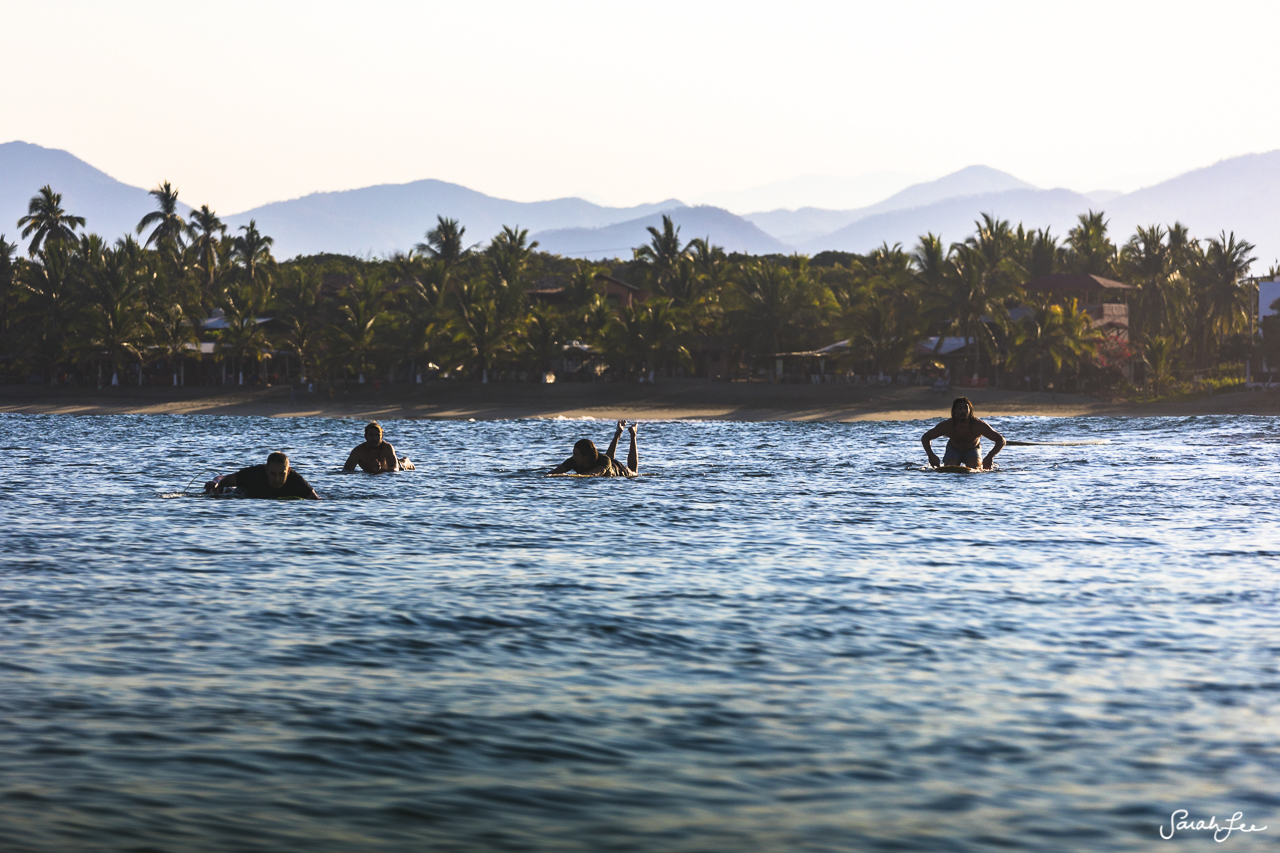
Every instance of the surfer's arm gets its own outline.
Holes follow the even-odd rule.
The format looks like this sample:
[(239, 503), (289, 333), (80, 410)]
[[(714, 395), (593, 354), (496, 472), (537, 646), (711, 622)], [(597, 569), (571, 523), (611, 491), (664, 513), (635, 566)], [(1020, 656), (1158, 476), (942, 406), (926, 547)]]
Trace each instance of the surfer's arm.
[(358, 446), (352, 450), (343, 466), (343, 470), (346, 472), (351, 472), (355, 470), (357, 463), (357, 454), (361, 446)]
[(380, 455), (381, 467), (383, 471), (393, 472), (399, 470), (399, 461), (393, 445), (388, 442), (384, 442)]
[(984, 421), (981, 422), (980, 434), (990, 439), (993, 443), (993, 447), (983, 461), (983, 468), (990, 468), (996, 454), (1000, 452), (1007, 444), (1006, 440), (1003, 436)]
[(548, 473), (547, 476), (559, 475), (564, 474), (572, 470), (573, 457), (571, 456), (562, 463)]
[(615, 433), (605, 455), (611, 459), (614, 459), (619, 439), (623, 433), (625, 421), (619, 420), (617, 423)]
[(219, 492), (225, 489), (235, 488), (237, 484), (235, 473), (228, 475), (217, 477), (207, 482), (204, 488), (206, 492)]
[(936, 467), (941, 463), (931, 446), (932, 440), (946, 435), (949, 422), (945, 421), (927, 431), (921, 438), (921, 442), (925, 450), (931, 465)]

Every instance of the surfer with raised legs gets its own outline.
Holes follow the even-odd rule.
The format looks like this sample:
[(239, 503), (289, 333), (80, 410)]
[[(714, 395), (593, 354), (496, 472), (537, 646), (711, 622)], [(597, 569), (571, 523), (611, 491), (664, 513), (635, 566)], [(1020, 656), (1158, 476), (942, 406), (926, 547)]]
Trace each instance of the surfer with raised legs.
[[(575, 443), (572, 456), (552, 470), (548, 475), (576, 474), (582, 476), (632, 477), (638, 476), (637, 424), (633, 423), (627, 428), (625, 420), (619, 420), (612, 440), (606, 452), (602, 455), (590, 439), (582, 439)], [(628, 429), (630, 436), (630, 447), (626, 466), (616, 461), (615, 456), (618, 442), (624, 429)]]
[(384, 439), (383, 429), (377, 421), (370, 421), (364, 429), (365, 441), (352, 450), (343, 467), (343, 471), (352, 472), (358, 466), (367, 473), (374, 473), (416, 469), (408, 457), (398, 457), (394, 447)]
[[(932, 467), (949, 466), (961, 466), (973, 469), (991, 469), (994, 457), (1007, 445), (1004, 437), (985, 422), (975, 416), (973, 403), (966, 397), (959, 397), (952, 403), (951, 416), (926, 432), (921, 440)], [(931, 445), (931, 440), (945, 436), (948, 440), (943, 458), (940, 462)], [(990, 439), (994, 446), (983, 460), (981, 456), (981, 441), (983, 437)]]
[(248, 498), (271, 499), (289, 498), (320, 499), (314, 489), (297, 471), (292, 469), (286, 453), (276, 451), (268, 456), (266, 464), (247, 467), (229, 475), (217, 477), (204, 485), (205, 492), (220, 494), (228, 489), (237, 488)]

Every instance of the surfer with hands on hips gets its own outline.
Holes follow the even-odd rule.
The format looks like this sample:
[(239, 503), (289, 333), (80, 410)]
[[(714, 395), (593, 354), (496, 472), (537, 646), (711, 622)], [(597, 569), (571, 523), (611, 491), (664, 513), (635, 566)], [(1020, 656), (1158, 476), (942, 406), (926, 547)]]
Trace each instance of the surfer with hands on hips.
[[(975, 416), (972, 402), (966, 397), (959, 397), (952, 402), (951, 418), (941, 422), (926, 432), (921, 440), (932, 467), (947, 466), (962, 466), (975, 469), (991, 469), (994, 457), (1007, 445), (1004, 437), (985, 422)], [(946, 437), (948, 441), (941, 463), (930, 444), (934, 438)], [(982, 437), (988, 438), (995, 444), (984, 460), (980, 457)]]

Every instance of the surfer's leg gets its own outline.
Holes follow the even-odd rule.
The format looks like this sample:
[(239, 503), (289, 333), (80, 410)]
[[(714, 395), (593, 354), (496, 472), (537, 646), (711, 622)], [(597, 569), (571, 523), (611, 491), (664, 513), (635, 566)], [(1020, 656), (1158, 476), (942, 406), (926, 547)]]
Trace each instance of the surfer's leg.
[(638, 455), (637, 436), (634, 427), (630, 433), (630, 445), (627, 462), (627, 466), (631, 474), (638, 474)]

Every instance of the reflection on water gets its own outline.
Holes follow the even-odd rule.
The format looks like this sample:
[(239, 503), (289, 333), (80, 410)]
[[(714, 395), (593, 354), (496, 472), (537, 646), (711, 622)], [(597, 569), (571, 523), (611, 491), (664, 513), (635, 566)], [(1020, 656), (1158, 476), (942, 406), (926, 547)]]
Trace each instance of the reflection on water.
[[(1280, 677), (1277, 673), (1277, 442), (1270, 418), (993, 420), (1008, 437), (1034, 441), (1110, 439), (1107, 445), (1009, 447), (990, 476), (944, 476), (920, 471), (919, 424), (643, 424), (639, 480), (541, 479), (580, 436), (608, 442), (610, 424), (569, 422), (388, 422), (388, 437), (420, 470), (374, 477), (337, 472), (362, 426), (347, 420), (153, 416), (77, 417), (0, 415), (0, 463), (0, 850), (366, 851), (409, 850), (1111, 850), (1152, 848), (1172, 809), (1222, 817), (1236, 811), (1273, 831), (1228, 842), (1273, 849), (1280, 841)], [(326, 500), (281, 502), (163, 497), (263, 458), (282, 448)]]

